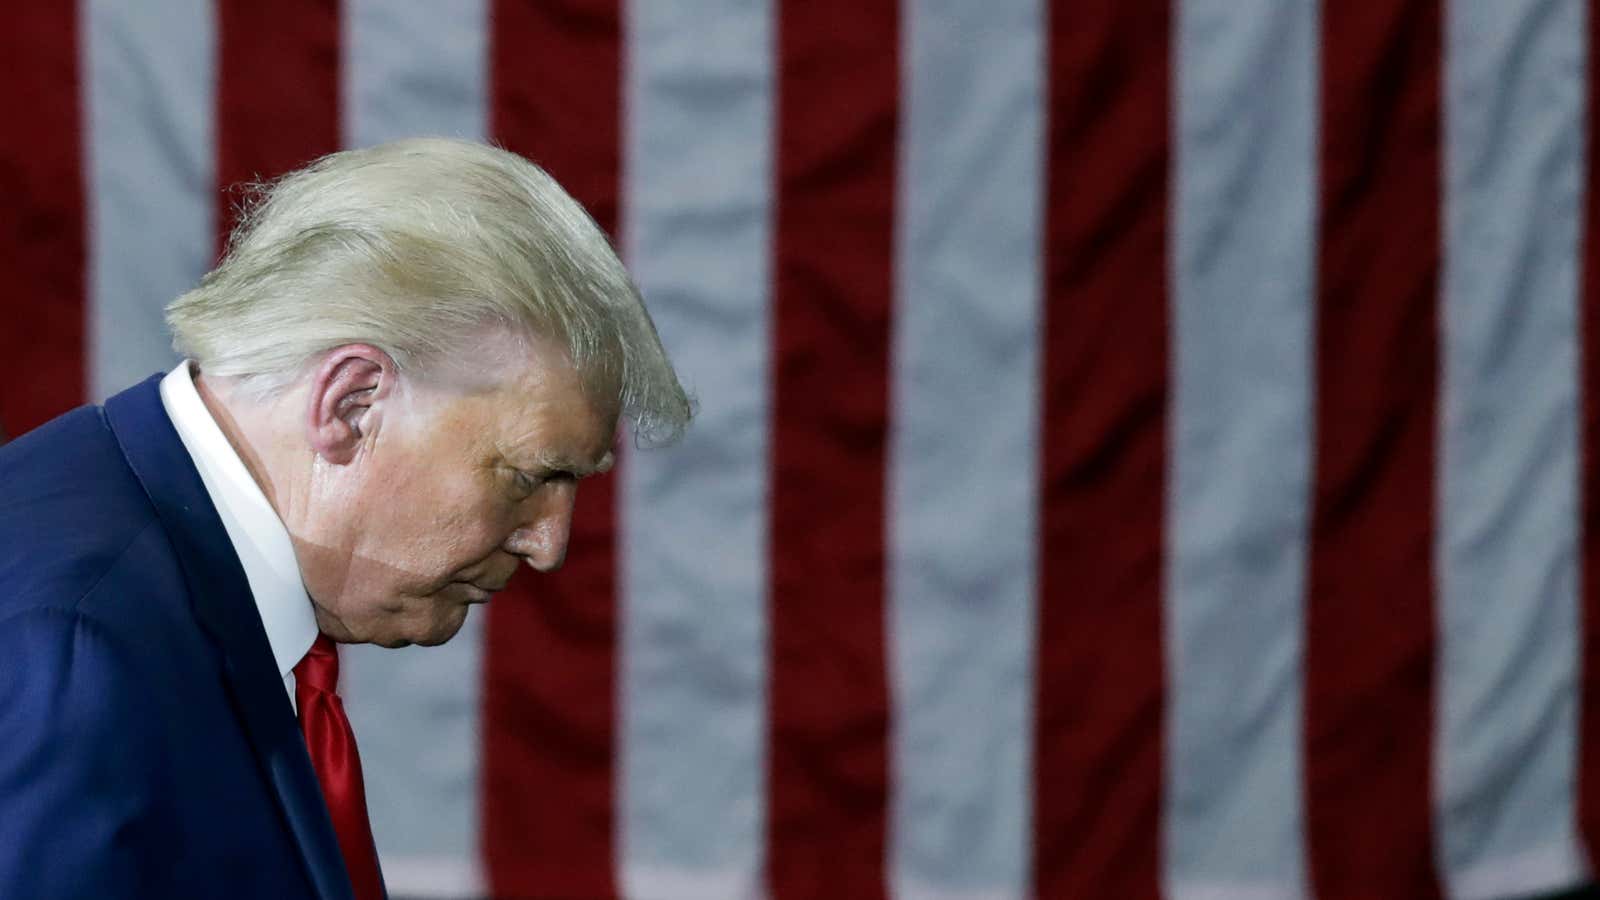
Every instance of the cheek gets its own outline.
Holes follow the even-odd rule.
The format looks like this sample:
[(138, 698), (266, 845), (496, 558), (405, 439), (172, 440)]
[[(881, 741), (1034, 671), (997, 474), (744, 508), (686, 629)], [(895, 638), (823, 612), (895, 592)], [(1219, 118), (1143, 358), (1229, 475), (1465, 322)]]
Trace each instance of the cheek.
[(447, 579), (465, 568), (482, 561), (500, 548), (511, 529), (512, 518), (508, 505), (485, 497), (480, 491), (462, 490), (457, 492), (442, 491), (416, 500), (417, 505), (406, 513), (403, 525), (417, 570), (432, 579)]
[(363, 536), (362, 543), (377, 557), (412, 563), (437, 560), (470, 535), (473, 518), (461, 501), (459, 488), (443, 482), (437, 471), (394, 470), (374, 473), (364, 492), (366, 502), (359, 504), (355, 526)]

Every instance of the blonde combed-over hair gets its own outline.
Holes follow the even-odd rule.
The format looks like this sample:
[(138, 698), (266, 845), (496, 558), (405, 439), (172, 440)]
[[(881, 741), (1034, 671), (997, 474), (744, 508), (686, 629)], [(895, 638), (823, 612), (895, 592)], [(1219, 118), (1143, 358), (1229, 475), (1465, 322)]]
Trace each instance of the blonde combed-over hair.
[(471, 339), (486, 327), (502, 327), (551, 340), (564, 347), (593, 402), (611, 405), (633, 423), (636, 439), (650, 444), (671, 442), (684, 430), (693, 412), (641, 299), (603, 232), (574, 200), (540, 167), (506, 150), (459, 140), (423, 137), (335, 153), (253, 191), (220, 263), (196, 287), (169, 304), (165, 314), (178, 352), (214, 375), (240, 377), (252, 389), (267, 395), (290, 383), (322, 352), (359, 341), (383, 348), (403, 371), (472, 353)]

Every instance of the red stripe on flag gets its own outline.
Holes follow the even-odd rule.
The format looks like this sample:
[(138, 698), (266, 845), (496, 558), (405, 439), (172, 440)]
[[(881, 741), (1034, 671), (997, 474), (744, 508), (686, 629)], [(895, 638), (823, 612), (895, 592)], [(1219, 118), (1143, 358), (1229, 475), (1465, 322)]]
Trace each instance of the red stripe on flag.
[(0, 269), (7, 273), (0, 299), (0, 355), (10, 376), (0, 382), (0, 429), (13, 437), (85, 401), (85, 220), (80, 128), (78, 3), (25, 4), (7, 12), (6, 28), (0, 29), (0, 58), (7, 60), (7, 76), (0, 80), (0, 107), (6, 111), (10, 126), (0, 130)]
[(1163, 723), (1162, 580), (1168, 361), (1167, 241), (1169, 140), (1169, 4), (1160, 0), (1056, 0), (1050, 10), (1046, 306), (1042, 431), (1041, 577), (1035, 766), (1034, 881), (1039, 897), (1154, 897), (1158, 895)]
[[(484, 679), (483, 848), (493, 896), (603, 898), (617, 896), (613, 860), (617, 615), (614, 534), (616, 472), (583, 482), (564, 569), (552, 576), (519, 575), (503, 598), (490, 605)], [(541, 164), (612, 234), (616, 234), (620, 169), (621, 20), (618, 0), (497, 0), (490, 9), (491, 136), (504, 146)]]
[(774, 899), (884, 897), (888, 746), (888, 701), (884, 614), (884, 466), (888, 387), (887, 377), (898, 103), (898, 20), (894, 4), (862, 4), (841, 0), (793, 0), (782, 5), (778, 47), (777, 199), (771, 549), (771, 714), (768, 875)]
[(1600, 859), (1600, 761), (1600, 177), (1600, 81), (1600, 11), (1590, 9), (1588, 17), (1586, 186), (1584, 190), (1585, 204), (1582, 301), (1580, 313), (1581, 345), (1580, 376), (1582, 415), (1580, 507), (1581, 511), (1582, 659), (1578, 804), (1580, 832), (1591, 860)]
[(1372, 0), (1359, 4), (1328, 4), (1323, 13), (1321, 232), (1317, 332), (1317, 440), (1307, 603), (1305, 717), (1308, 851), (1315, 893), (1320, 898), (1433, 897), (1440, 893), (1433, 861), (1430, 745), (1434, 719), (1435, 611), (1434, 540), (1440, 179), (1440, 0)]
[(219, 240), (224, 239), (236, 220), (237, 206), (245, 197), (240, 184), (273, 178), (339, 148), (339, 61), (340, 15), (338, 0), (285, 0), (267, 5), (253, 0), (218, 0), (216, 7), (218, 35), (217, 134), (217, 184), (222, 189), (217, 219)]

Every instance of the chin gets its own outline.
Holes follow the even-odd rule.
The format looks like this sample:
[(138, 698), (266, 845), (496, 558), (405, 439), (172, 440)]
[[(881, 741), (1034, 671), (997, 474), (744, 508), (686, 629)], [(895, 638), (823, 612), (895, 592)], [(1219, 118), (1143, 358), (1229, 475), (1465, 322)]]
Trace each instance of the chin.
[(405, 636), (404, 644), (412, 644), (420, 646), (436, 646), (447, 642), (458, 633), (463, 626), (470, 608), (465, 605), (452, 603), (441, 609), (434, 610), (432, 616), (418, 628)]
[(458, 633), (463, 626), (471, 606), (459, 599), (441, 593), (430, 595), (402, 595), (379, 604), (376, 613), (366, 618), (365, 628), (355, 629), (356, 641), (391, 649), (413, 646), (437, 646), (448, 641)]

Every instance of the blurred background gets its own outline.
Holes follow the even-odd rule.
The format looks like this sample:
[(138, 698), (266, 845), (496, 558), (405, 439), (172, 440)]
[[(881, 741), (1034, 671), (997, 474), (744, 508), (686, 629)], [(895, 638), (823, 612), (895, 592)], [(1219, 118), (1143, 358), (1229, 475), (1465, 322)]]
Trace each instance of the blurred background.
[(614, 236), (701, 411), (679, 446), (625, 453), (614, 476), (586, 483), (566, 569), (516, 584), (444, 648), (347, 652), (345, 679), (387, 880), (395, 897), (680, 898), (1497, 898), (1561, 892), (1589, 883), (1600, 826), (1600, 518), (1596, 489), (1600, 226), (1593, 189), (1596, 11), (1582, 0), (681, 0), (85, 0), (15, 5), (0, 34), (0, 429), (13, 436), (174, 364), (160, 310), (210, 267), (246, 182), (273, 177), (328, 151), (422, 133), (490, 139), (546, 166)]

